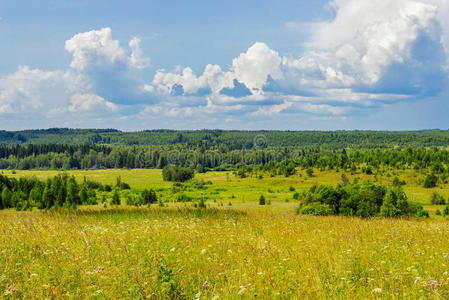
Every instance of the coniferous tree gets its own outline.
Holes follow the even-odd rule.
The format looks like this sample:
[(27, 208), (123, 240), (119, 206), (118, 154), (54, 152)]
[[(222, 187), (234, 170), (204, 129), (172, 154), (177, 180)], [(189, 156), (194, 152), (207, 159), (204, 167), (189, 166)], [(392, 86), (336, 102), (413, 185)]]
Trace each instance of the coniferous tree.
[(120, 196), (117, 188), (116, 190), (115, 188), (113, 196), (111, 203), (111, 205), (120, 205), (121, 203)]
[(66, 207), (72, 208), (76, 208), (79, 202), (79, 197), (78, 193), (79, 193), (77, 184), (74, 177), (73, 176), (68, 180), (67, 185), (67, 196), (65, 204)]

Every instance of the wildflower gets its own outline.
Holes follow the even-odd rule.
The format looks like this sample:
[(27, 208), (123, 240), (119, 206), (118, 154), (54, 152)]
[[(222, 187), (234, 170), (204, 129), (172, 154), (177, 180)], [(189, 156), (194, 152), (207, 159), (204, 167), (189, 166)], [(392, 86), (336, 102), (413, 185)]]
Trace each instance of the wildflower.
[(205, 281), (203, 284), (203, 288), (209, 288), (210, 286), (208, 282), (209, 281)]
[(257, 297), (257, 293), (254, 293), (254, 297)]
[(426, 284), (430, 287), (434, 287), (433, 286), (438, 284), (438, 281), (434, 280), (430, 280), (428, 284)]
[(382, 289), (380, 288), (375, 288), (371, 291), (374, 293), (382, 293)]
[(242, 289), (238, 292), (238, 295), (242, 295), (244, 293), (245, 289), (244, 288)]

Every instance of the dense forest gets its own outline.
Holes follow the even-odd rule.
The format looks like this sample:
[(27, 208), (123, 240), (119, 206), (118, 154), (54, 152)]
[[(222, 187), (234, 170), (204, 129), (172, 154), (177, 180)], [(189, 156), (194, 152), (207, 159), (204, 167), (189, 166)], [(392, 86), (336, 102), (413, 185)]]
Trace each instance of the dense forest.
[(60, 145), (56, 144), (0, 145), (0, 169), (56, 169), (60, 170), (83, 169), (134, 168), (163, 168), (170, 165), (195, 169), (199, 172), (205, 172), (209, 170), (236, 170), (248, 167), (259, 167), (267, 171), (278, 169), (279, 173), (286, 175), (296, 167), (307, 168), (312, 167), (322, 169), (357, 169), (364, 168), (363, 172), (373, 173), (385, 167), (421, 170), (430, 169), (437, 174), (444, 174), (449, 172), (449, 150), (437, 148), (411, 148), (348, 150), (344, 149), (340, 150), (306, 149), (287, 147), (258, 148), (238, 150), (231, 150), (225, 145), (218, 145), (206, 143), (201, 143), (194, 145), (181, 144), (173, 145), (149, 146), (99, 145)]
[(215, 130), (150, 130), (135, 132), (123, 132), (112, 129), (79, 129), (53, 128), (51, 129), (15, 131), (0, 131), (0, 144), (68, 144), (72, 145), (85, 144), (136, 145), (162, 145), (185, 144), (196, 144), (202, 142), (207, 142), (216, 145), (226, 145), (230, 150), (272, 147), (298, 147), (306, 149), (317, 148), (332, 150), (345, 148), (358, 149), (405, 147), (418, 147), (449, 146), (449, 130), (395, 131), (237, 131)]

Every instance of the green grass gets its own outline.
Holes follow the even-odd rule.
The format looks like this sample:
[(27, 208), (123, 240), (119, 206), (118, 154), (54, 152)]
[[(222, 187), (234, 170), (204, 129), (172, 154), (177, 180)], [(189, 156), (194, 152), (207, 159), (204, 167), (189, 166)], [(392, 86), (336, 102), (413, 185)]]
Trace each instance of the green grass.
[[(257, 205), (261, 193), (273, 203), (289, 201), (294, 203), (293, 192), (289, 191), (290, 186), (294, 187), (298, 192), (306, 191), (315, 184), (324, 184), (335, 185), (341, 182), (341, 176), (344, 172), (327, 171), (321, 172), (316, 169), (314, 177), (308, 177), (303, 170), (298, 170), (297, 174), (287, 178), (282, 176), (270, 177), (266, 172), (261, 180), (257, 176), (242, 178), (237, 177), (230, 172), (210, 172), (196, 175), (194, 180), (212, 181), (212, 185), (207, 185), (205, 190), (190, 188), (183, 192), (195, 198), (202, 197), (208, 198), (208, 203), (220, 203), (227, 204), (231, 201), (234, 205), (248, 207)], [(130, 184), (132, 188), (140, 190), (146, 188), (152, 188), (158, 191), (158, 195), (165, 200), (173, 199), (172, 187), (174, 183), (162, 181), (161, 170), (153, 169), (113, 170), (95, 170), (69, 171), (65, 173), (74, 175), (79, 182), (86, 178), (104, 183), (115, 184), (117, 176), (121, 176), (122, 181)], [(411, 170), (390, 170), (385, 172), (383, 176), (368, 175), (359, 173), (353, 175), (349, 172), (345, 172), (351, 182), (357, 178), (360, 183), (369, 181), (381, 184), (391, 185), (393, 179), (396, 175), (407, 183), (403, 188), (410, 200), (421, 203), (432, 212), (436, 210), (434, 206), (429, 206), (432, 193), (436, 191), (447, 199), (449, 198), (449, 184), (440, 184), (437, 188), (429, 189), (421, 187), (424, 175)], [(4, 170), (2, 174), (13, 177), (34, 176), (40, 179), (46, 179), (60, 173), (59, 171), (16, 171)], [(391, 174), (389, 178), (386, 173)]]

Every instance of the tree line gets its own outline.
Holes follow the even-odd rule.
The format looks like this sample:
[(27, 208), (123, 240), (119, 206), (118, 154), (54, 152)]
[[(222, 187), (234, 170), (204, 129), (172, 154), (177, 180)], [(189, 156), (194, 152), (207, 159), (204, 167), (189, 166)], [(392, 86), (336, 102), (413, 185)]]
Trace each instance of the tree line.
[(134, 132), (123, 132), (112, 129), (81, 129), (53, 128), (41, 130), (7, 131), (0, 131), (0, 143), (7, 144), (94, 144), (133, 145), (152, 145), (195, 144), (206, 142), (218, 145), (227, 145), (231, 150), (242, 149), (273, 147), (290, 147), (313, 148), (320, 147), (324, 149), (333, 150), (345, 148), (358, 149), (390, 148), (395, 147), (422, 147), (449, 146), (449, 130), (397, 131), (247, 131), (225, 130), (149, 130)]
[[(30, 210), (34, 208), (41, 209), (50, 209), (54, 207), (69, 208), (73, 209), (80, 205), (95, 205), (100, 201), (105, 204), (107, 200), (106, 194), (112, 194), (111, 205), (121, 205), (120, 194), (120, 190), (125, 189), (130, 189), (129, 185), (121, 181), (118, 176), (116, 186), (106, 185), (86, 179), (81, 183), (77, 183), (74, 176), (69, 176), (66, 174), (60, 174), (46, 180), (42, 181), (34, 177), (30, 178), (23, 177), (18, 179), (5, 176), (0, 174), (0, 209), (14, 208), (17, 210)], [(132, 204), (138, 206), (151, 204), (157, 202), (157, 196), (155, 191), (145, 189), (136, 197), (132, 199)], [(102, 198), (98, 200), (98, 192), (102, 192)]]
[(431, 149), (421, 148), (356, 150), (346, 150), (300, 149), (285, 147), (258, 149), (247, 149), (233, 150), (225, 145), (216, 145), (204, 143), (194, 146), (186, 144), (147, 147), (143, 146), (67, 145), (30, 145), (0, 146), (0, 169), (57, 169), (61, 170), (82, 169), (119, 168), (163, 168), (170, 165), (195, 169), (199, 172), (204, 172), (210, 170), (236, 170), (248, 166), (255, 166), (262, 167), (266, 170), (281, 169), (281, 174), (288, 174), (294, 167), (326, 169), (354, 169), (361, 166), (365, 166), (365, 171), (369, 173), (384, 166), (400, 169), (431, 169), (432, 173), (439, 174), (447, 173), (449, 164), (449, 150), (436, 148)]

